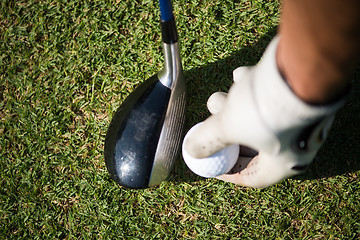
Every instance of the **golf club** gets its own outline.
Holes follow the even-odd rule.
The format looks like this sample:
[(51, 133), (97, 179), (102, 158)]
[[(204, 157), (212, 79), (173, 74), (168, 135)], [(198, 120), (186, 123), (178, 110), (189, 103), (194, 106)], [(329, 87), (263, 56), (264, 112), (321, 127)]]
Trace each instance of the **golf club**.
[(149, 78), (141, 84), (128, 96), (115, 113), (109, 126), (105, 140), (104, 155), (107, 169), (112, 179), (122, 186), (129, 188), (139, 189), (159, 185), (169, 174), (172, 169), (180, 148), (185, 115), (186, 96), (185, 85), (178, 43), (178, 38), (171, 0), (159, 0), (161, 18), (161, 27), (164, 56), (164, 66), (163, 70)]

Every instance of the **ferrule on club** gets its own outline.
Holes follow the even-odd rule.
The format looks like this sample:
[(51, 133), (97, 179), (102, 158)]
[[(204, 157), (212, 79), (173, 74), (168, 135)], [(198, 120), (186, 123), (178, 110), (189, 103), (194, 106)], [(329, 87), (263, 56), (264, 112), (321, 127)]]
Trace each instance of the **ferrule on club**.
[(160, 24), (161, 22), (162, 41), (167, 44), (176, 43), (178, 40), (177, 28), (176, 27), (175, 19), (174, 17), (166, 21), (162, 20), (161, 20)]

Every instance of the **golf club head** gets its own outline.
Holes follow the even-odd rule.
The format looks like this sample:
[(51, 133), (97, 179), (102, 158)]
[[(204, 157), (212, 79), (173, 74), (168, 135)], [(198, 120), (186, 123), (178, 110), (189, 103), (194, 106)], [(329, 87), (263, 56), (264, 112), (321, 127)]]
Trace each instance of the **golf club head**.
[(163, 71), (151, 77), (143, 83), (131, 93), (118, 109), (113, 117), (106, 135), (104, 152), (106, 165), (112, 179), (124, 187), (138, 189), (159, 185), (169, 174), (177, 157), (181, 143), (183, 126), (185, 121), (185, 106), (186, 102), (185, 83), (183, 77), (183, 72), (177, 43), (169, 44), (164, 43), (164, 55), (165, 65)]

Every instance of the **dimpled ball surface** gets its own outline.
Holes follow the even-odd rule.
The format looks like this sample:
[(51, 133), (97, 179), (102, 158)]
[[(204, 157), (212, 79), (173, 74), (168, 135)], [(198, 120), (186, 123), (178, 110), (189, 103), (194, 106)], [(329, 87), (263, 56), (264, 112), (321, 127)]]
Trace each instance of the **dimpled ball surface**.
[(185, 150), (184, 145), (187, 139), (191, 134), (201, 123), (199, 123), (191, 128), (186, 135), (183, 142), (182, 150), (183, 158), (188, 168), (196, 174), (203, 177), (209, 178), (219, 176), (228, 172), (231, 170), (237, 161), (239, 154), (239, 145), (232, 145), (228, 147), (223, 149), (220, 151), (209, 157), (200, 159), (191, 157)]

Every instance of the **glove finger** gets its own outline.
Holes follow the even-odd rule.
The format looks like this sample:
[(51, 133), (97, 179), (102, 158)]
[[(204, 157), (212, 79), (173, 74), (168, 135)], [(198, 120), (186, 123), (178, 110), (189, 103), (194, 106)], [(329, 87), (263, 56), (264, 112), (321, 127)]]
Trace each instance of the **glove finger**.
[(219, 151), (224, 148), (233, 144), (235, 144), (227, 141), (227, 137), (222, 127), (224, 125), (219, 114), (213, 115), (207, 119), (199, 126), (196, 125), (197, 128), (188, 136), (186, 140), (183, 144), (185, 144), (183, 149), (191, 156), (195, 158), (203, 158), (208, 157)]
[(233, 168), (229, 173), (216, 177), (217, 179), (228, 182), (243, 186), (250, 187), (259, 188), (263, 188), (268, 186), (268, 184), (264, 184), (261, 180), (262, 180), (262, 173), (259, 169), (258, 164), (259, 166), (259, 157), (258, 155), (253, 158), (245, 157), (239, 157), (238, 161), (237, 162)]
[(289, 170), (284, 161), (277, 161), (276, 157), (274, 158), (260, 152), (261, 153), (253, 158), (239, 157), (238, 161), (233, 168), (229, 173), (216, 177), (217, 179), (243, 186), (257, 188), (264, 188), (275, 184), (284, 179), (297, 174), (295, 170), (291, 169)]
[(246, 78), (247, 74), (249, 74), (252, 67), (249, 67), (244, 66), (236, 68), (233, 72), (233, 78), (234, 82), (239, 82), (243, 79)]
[(222, 110), (224, 105), (225, 105), (226, 97), (227, 97), (227, 93), (221, 92), (214, 92), (209, 98), (207, 102), (207, 107), (210, 113), (212, 114), (216, 114)]

